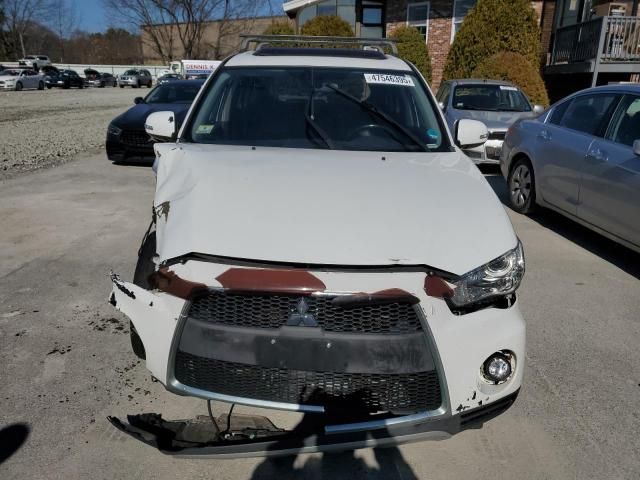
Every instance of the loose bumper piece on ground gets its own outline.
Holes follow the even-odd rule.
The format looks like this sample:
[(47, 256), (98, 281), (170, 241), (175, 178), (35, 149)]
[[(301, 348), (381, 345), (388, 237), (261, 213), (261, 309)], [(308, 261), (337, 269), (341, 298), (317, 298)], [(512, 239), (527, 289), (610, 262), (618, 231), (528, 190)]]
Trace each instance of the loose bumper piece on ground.
[(166, 421), (158, 414), (129, 415), (126, 422), (113, 416), (107, 418), (118, 429), (166, 454), (184, 456), (197, 456), (206, 455), (220, 457), (276, 456), (305, 453), (347, 450), (370, 447), (383, 447), (421, 440), (440, 440), (466, 429), (480, 427), (482, 423), (506, 411), (514, 403), (519, 390), (490, 405), (475, 408), (461, 414), (436, 420), (425, 419), (421, 421), (407, 420), (400, 416), (378, 421), (386, 427), (370, 430), (342, 432), (339, 425), (327, 425), (326, 415), (308, 413), (293, 429), (288, 431), (278, 428), (267, 417), (246, 415), (222, 415), (216, 419), (205, 416), (199, 416), (191, 420)]

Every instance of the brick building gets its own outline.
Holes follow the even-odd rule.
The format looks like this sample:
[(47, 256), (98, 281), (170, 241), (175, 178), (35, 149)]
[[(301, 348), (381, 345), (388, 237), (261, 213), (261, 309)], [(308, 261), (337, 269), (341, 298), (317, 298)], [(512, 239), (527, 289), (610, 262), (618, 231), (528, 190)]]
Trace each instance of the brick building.
[[(309, 0), (290, 0), (283, 5), (286, 14), (295, 21), (298, 28), (311, 18), (318, 15), (338, 15), (351, 24), (356, 36), (369, 37), (385, 37), (398, 25), (410, 25), (416, 27), (423, 33), (430, 52), (433, 74), (432, 88), (437, 91), (451, 44), (466, 15), (475, 5), (477, 0)], [(538, 14), (538, 19), (542, 18), (545, 0), (533, 0), (531, 3)]]

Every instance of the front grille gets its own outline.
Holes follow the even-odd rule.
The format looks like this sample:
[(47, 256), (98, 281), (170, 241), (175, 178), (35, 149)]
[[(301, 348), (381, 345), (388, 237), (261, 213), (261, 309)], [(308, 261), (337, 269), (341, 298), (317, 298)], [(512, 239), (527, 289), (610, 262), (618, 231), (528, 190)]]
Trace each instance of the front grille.
[(411, 412), (437, 409), (441, 404), (441, 394), (437, 373), (432, 371), (404, 374), (370, 374), (309, 371), (262, 367), (199, 357), (179, 350), (176, 355), (175, 378), (184, 385), (222, 394), (255, 399), (300, 404), (332, 406), (347, 410), (351, 409), (370, 412), (384, 411), (401, 412)]
[(493, 132), (489, 132), (488, 140), (504, 140), (506, 135), (506, 131), (491, 131)]
[[(222, 292), (210, 292), (205, 295), (194, 299), (187, 314), (191, 318), (218, 324), (241, 327), (275, 329), (285, 325), (290, 316), (298, 312), (298, 303), (302, 297), (269, 294), (249, 295), (230, 294)], [(326, 296), (318, 297), (304, 297), (307, 309), (306, 313), (311, 314), (318, 325), (326, 331), (389, 334), (402, 334), (419, 332), (423, 329), (413, 304), (400, 302), (378, 305), (364, 305), (343, 307), (332, 304), (333, 297)]]
[(139, 131), (128, 131), (124, 130), (121, 134), (120, 138), (122, 143), (127, 145), (139, 147), (151, 147), (151, 138), (147, 133)]

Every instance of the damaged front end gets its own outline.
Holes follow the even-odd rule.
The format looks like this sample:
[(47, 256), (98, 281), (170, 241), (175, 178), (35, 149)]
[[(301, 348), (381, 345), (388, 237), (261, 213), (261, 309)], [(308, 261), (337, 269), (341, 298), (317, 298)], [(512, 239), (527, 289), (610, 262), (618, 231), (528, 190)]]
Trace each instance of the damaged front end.
[[(127, 421), (110, 417), (113, 426), (166, 453), (185, 455), (271, 455), (380, 446), (418, 440), (446, 438), (506, 410), (514, 401), (521, 383), (524, 353), (524, 324), (514, 302), (504, 307), (487, 308), (465, 315), (453, 313), (444, 297), (447, 288), (434, 288), (434, 274), (423, 269), (396, 267), (375, 269), (337, 268), (310, 269), (259, 264), (243, 261), (184, 257), (180, 263), (162, 266), (150, 276), (148, 289), (123, 281), (113, 274), (112, 303), (130, 318), (144, 346), (147, 369), (173, 393), (234, 404), (303, 413), (301, 420), (293, 428), (281, 429), (265, 416), (228, 414), (215, 418), (212, 413), (189, 420), (167, 421), (157, 414), (129, 415)], [(492, 352), (508, 351), (514, 360), (512, 377), (499, 384), (486, 381), (479, 368)]]

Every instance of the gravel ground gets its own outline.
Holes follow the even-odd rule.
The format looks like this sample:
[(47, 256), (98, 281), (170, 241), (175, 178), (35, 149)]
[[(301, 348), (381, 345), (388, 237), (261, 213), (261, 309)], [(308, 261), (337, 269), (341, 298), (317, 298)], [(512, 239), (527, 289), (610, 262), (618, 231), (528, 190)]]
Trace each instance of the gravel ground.
[(89, 88), (83, 89), (31, 91), (13, 92), (0, 91), (0, 179), (8, 178), (16, 174), (66, 162), (81, 153), (103, 147), (108, 123), (117, 115), (132, 105), (134, 97), (147, 94), (147, 90), (108, 88), (102, 89)]

